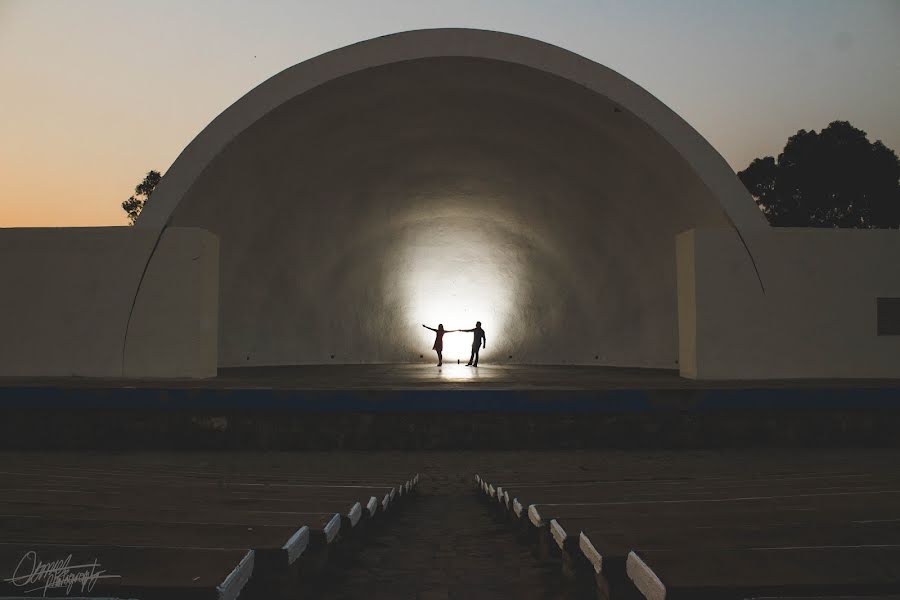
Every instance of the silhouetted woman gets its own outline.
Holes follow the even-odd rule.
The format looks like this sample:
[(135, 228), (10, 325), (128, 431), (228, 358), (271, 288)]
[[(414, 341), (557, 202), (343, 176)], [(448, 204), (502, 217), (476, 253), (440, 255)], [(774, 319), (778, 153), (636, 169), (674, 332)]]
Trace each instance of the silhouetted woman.
[(437, 354), (439, 362), (436, 366), (442, 366), (442, 361), (443, 337), (445, 333), (456, 331), (454, 330), (445, 331), (442, 324), (439, 324), (437, 329), (429, 327), (423, 324), (423, 327), (437, 333), (433, 347)]

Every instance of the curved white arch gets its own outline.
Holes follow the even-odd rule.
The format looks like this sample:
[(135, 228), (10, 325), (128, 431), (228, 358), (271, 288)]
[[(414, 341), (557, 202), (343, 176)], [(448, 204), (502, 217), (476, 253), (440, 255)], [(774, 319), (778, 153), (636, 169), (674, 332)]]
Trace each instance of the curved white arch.
[(726, 161), (697, 131), (659, 100), (635, 83), (608, 68), (567, 50), (526, 37), (491, 31), (467, 29), (430, 29), (398, 33), (361, 42), (323, 54), (282, 71), (254, 88), (214, 119), (182, 152), (171, 166), (135, 225), (144, 227), (164, 228), (180, 202), (209, 163), (237, 136), (274, 109), (309, 90), (340, 77), (374, 67), (422, 58), (453, 57), (483, 58), (518, 64), (570, 80), (603, 96), (626, 109), (644, 122), (678, 152), (719, 202), (725, 214), (743, 237), (755, 237), (755, 233), (768, 228), (764, 218)]

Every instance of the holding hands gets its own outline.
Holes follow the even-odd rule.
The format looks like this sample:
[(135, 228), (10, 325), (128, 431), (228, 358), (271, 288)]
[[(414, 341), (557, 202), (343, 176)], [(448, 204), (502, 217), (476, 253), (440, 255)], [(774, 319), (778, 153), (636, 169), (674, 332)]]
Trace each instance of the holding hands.
[(486, 336), (484, 331), (481, 327), (481, 322), (478, 320), (474, 329), (454, 330), (445, 330), (442, 324), (439, 324), (437, 329), (428, 326), (424, 324), (422, 326), (427, 329), (436, 333), (436, 336), (433, 348), (436, 352), (438, 357), (438, 362), (437, 366), (441, 366), (442, 362), (443, 338), (444, 334), (450, 332), (469, 332), (474, 334), (473, 338), (472, 351), (468, 366), (478, 366), (479, 350), (486, 347)]

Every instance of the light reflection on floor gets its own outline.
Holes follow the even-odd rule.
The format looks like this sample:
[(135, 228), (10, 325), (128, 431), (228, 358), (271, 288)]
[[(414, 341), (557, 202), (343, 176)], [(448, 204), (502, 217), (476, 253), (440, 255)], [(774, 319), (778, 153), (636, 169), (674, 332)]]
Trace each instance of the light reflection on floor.
[(440, 367), (431, 367), (435, 372), (435, 378), (445, 381), (460, 381), (477, 380), (479, 376), (479, 371), (484, 367), (471, 367), (464, 364), (449, 363), (445, 363)]

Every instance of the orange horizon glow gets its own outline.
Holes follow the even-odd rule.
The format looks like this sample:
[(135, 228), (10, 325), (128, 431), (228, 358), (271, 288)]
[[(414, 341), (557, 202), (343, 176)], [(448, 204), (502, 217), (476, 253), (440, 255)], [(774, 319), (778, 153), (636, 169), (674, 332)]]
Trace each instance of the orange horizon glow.
[(388, 33), (430, 27), (469, 27), (507, 31), (559, 45), (618, 71), (658, 97), (705, 136), (737, 171), (758, 156), (777, 155), (788, 137), (801, 128), (819, 130), (835, 119), (847, 120), (895, 150), (900, 150), (900, 121), (895, 104), (900, 95), (900, 36), (900, 4), (893, 2), (848, 3), (805, 0), (792, 3), (727, 3), (711, 0), (687, 3), (615, 2), (599, 1), (565, 8), (536, 0), (488, 4), (467, 1), (416, 6), (400, 1), (324, 3), (121, 2), (110, 0), (76, 2), (0, 1), (0, 227), (127, 226), (121, 204), (151, 168), (164, 173), (186, 145), (227, 106), (278, 71), (329, 50)]

